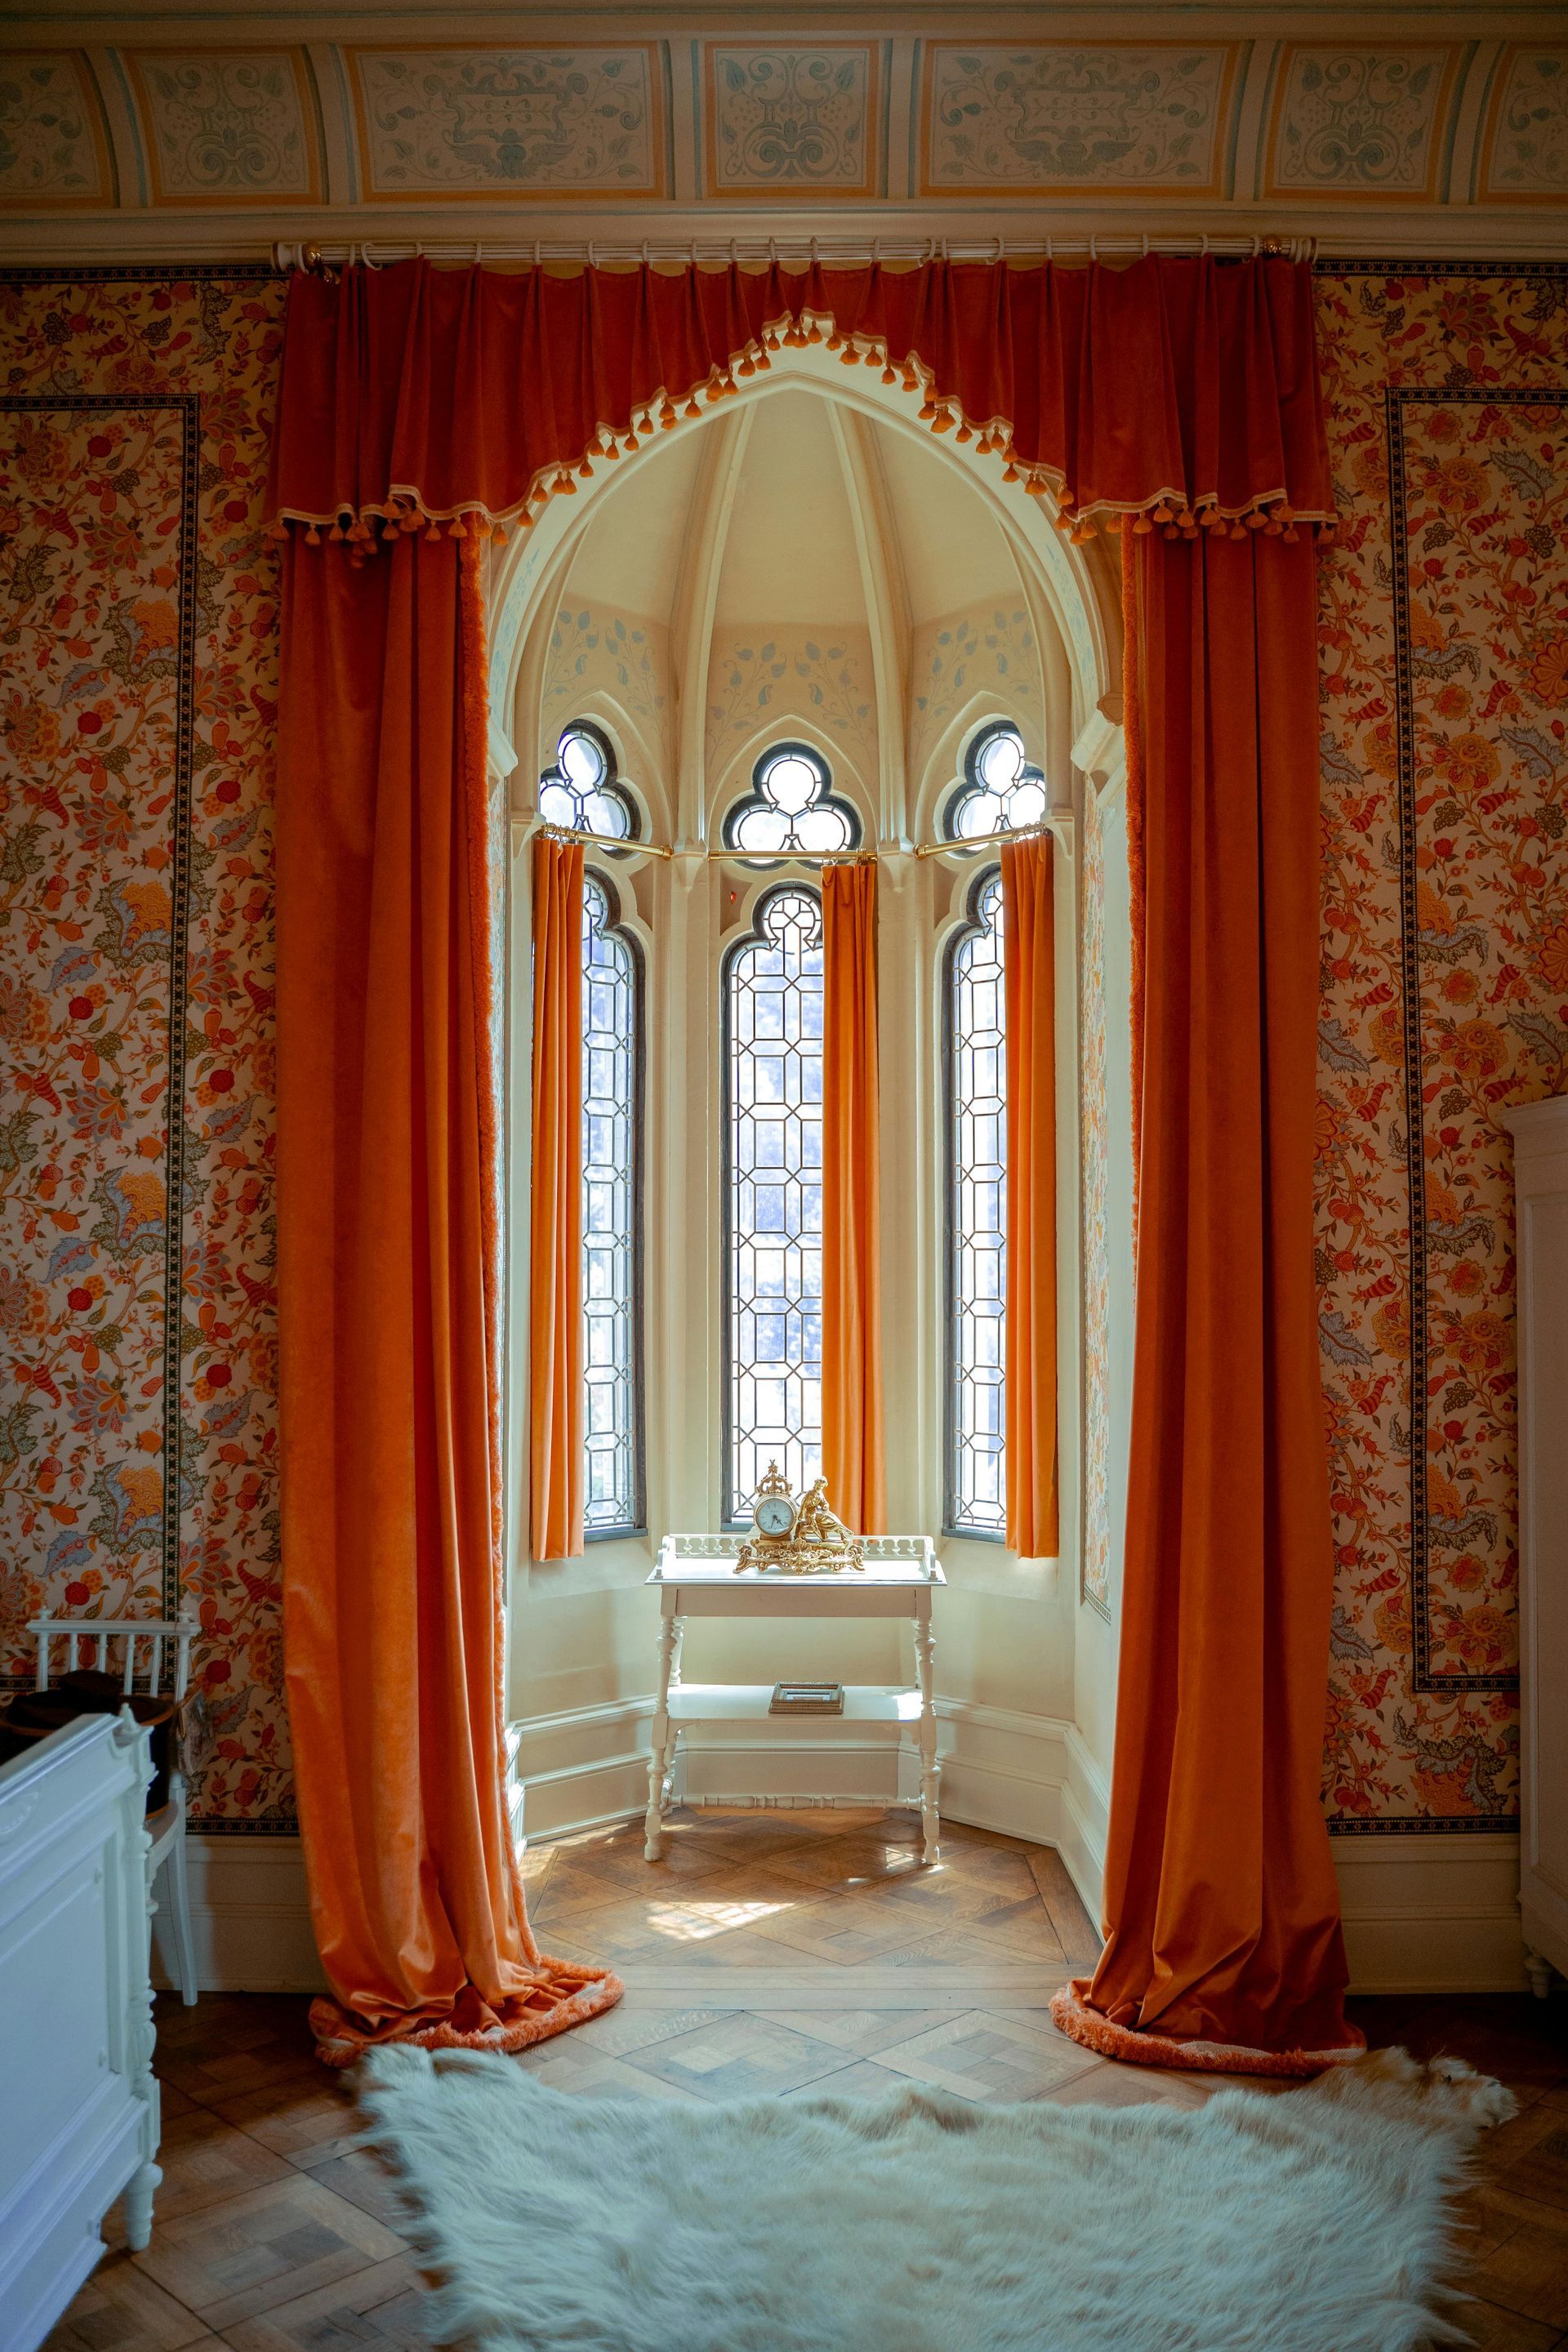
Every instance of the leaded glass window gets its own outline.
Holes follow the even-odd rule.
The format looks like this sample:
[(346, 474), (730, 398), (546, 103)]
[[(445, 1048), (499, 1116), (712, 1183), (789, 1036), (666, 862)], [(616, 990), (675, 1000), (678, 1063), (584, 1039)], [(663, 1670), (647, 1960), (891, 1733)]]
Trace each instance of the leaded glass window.
[(856, 848), (862, 838), (859, 818), (852, 804), (833, 793), (829, 768), (817, 753), (801, 743), (781, 743), (764, 752), (754, 767), (752, 793), (731, 808), (723, 828), (724, 845), (757, 852), (829, 854)]
[(730, 949), (724, 963), (725, 1277), (725, 1369), (724, 1521), (731, 1526), (749, 1518), (752, 1495), (771, 1460), (776, 1459), (798, 1494), (820, 1474), (821, 1388), (823, 966), (821, 904), (814, 890), (789, 885), (771, 890), (759, 906), (754, 930)]
[(586, 721), (574, 721), (559, 737), (555, 763), (540, 777), (539, 813), (546, 824), (564, 830), (582, 831), (618, 840), (635, 840), (639, 830), (637, 804), (617, 781), (614, 749), (600, 730)]
[(618, 908), (609, 884), (589, 872), (584, 877), (583, 975), (583, 1294), (586, 1468), (585, 1534), (591, 1538), (637, 1531), (645, 1527), (640, 1365), (640, 961), (635, 942), (617, 926)]
[(1047, 814), (1047, 797), (1043, 772), (1027, 761), (1017, 729), (1005, 723), (984, 729), (971, 745), (964, 762), (964, 778), (945, 803), (943, 833), (951, 840), (983, 839), (997, 834), (1038, 826)]
[(967, 923), (949, 947), (945, 1006), (949, 1168), (949, 1338), (945, 1526), (952, 1532), (1001, 1539), (1006, 1528), (1004, 1472), (1006, 1125), (1005, 1094), (1005, 979), (1001, 875), (994, 866), (980, 875), (970, 891)]

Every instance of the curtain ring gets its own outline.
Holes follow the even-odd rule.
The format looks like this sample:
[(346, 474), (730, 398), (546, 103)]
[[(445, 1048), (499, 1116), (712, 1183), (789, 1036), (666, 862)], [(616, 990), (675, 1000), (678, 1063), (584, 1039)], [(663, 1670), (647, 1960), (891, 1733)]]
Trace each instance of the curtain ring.
[(1207, 233), (1203, 233), (1200, 253), (1200, 257), (1207, 259), (1209, 254), (1210, 238)]
[(768, 253), (770, 267), (776, 269), (778, 266), (778, 260), (777, 241), (775, 236), (770, 236), (767, 242)]
[(1092, 263), (1098, 264), (1098, 238), (1097, 234), (1091, 234), (1089, 240), (1089, 257)]
[(648, 240), (644, 238), (641, 245), (641, 266), (646, 270), (649, 266), (649, 247)]
[(541, 243), (537, 236), (533, 242), (532, 267), (537, 273), (541, 267)]
[(1146, 260), (1149, 257), (1150, 244), (1148, 231), (1142, 233), (1142, 258)]

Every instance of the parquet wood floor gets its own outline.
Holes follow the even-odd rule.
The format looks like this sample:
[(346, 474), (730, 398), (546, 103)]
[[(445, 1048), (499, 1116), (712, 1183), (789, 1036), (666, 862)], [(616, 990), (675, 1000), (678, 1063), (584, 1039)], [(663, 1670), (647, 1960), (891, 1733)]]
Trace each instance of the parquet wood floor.
[[(1221, 2079), (1112, 2065), (1057, 2033), (1047, 2011), (1054, 1990), (1093, 1962), (1099, 1940), (1055, 1853), (944, 1822), (942, 1865), (922, 1871), (914, 1813), (822, 1807), (676, 1813), (662, 1865), (643, 1863), (640, 1823), (539, 1846), (526, 1858), (531, 1920), (545, 1949), (613, 1963), (628, 1983), (619, 2008), (515, 2061), (567, 2093), (689, 2099), (878, 2093), (914, 2081), (973, 2100), (1202, 2103)], [(313, 2059), (302, 1998), (207, 1995), (193, 2011), (161, 1998), (157, 2064), (164, 2100), (163, 2178), (151, 2246), (132, 2257), (109, 2221), (110, 2252), (50, 2339), (50, 2352), (174, 2352), (226, 2345), (237, 2352), (394, 2352), (425, 2346), (424, 2296), (396, 2189), (360, 2136), (351, 2092)], [(1568, 2045), (1562, 2002), (1504, 1998), (1361, 2001), (1355, 2012), (1372, 2042), (1460, 2053), (1508, 2083), (1521, 2103), (1519, 2118), (1491, 2137), (1469, 2214), (1475, 2299), (1461, 2315), (1483, 2352), (1568, 2352)]]

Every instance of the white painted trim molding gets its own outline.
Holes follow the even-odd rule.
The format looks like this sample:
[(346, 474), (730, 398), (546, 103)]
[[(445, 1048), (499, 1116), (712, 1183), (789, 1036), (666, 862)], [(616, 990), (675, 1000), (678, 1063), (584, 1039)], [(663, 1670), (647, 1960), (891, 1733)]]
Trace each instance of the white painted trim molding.
[[(327, 1990), (312, 1934), (301, 1844), (297, 1837), (211, 1836), (191, 1832), (186, 1847), (196, 1979), (199, 1991), (317, 1992)], [(163, 1960), (161, 1916), (154, 1916), (153, 1982), (165, 1990), (175, 1981)]]
[(1513, 1991), (1524, 1989), (1523, 1943), (1519, 1905), (1520, 1842), (1517, 1834), (1427, 1835), (1420, 1833), (1331, 1837), (1352, 1991), (1381, 1994)]

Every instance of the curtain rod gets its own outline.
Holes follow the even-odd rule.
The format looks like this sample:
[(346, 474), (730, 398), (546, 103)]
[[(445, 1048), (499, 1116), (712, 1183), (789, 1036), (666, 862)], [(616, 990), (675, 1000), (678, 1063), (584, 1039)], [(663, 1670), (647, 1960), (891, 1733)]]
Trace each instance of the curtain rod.
[(357, 240), (332, 243), (277, 241), (273, 249), (277, 268), (313, 273), (357, 264), (374, 268), (417, 257), (450, 266), (508, 262), (537, 267), (545, 262), (700, 265), (733, 263), (760, 268), (773, 262), (805, 268), (820, 261), (833, 268), (880, 262), (928, 263), (939, 260), (999, 264), (1009, 259), (1052, 260), (1058, 257), (1136, 258), (1155, 255), (1234, 258), (1279, 257), (1310, 262), (1318, 246), (1314, 236), (1160, 234), (1110, 232), (1047, 236), (1040, 238), (903, 236), (742, 236), (729, 238)]
[[(536, 820), (531, 829), (532, 835), (565, 844), (574, 843), (626, 854), (638, 854), (664, 860), (689, 859), (718, 863), (743, 863), (828, 865), (873, 861), (911, 853), (897, 847), (826, 852), (784, 848), (768, 849), (695, 845), (684, 848), (622, 836), (607, 836), (575, 828), (568, 829)], [(1058, 830), (1071, 822), (1070, 812), (1056, 812), (1037, 824), (979, 836), (940, 840), (915, 845), (912, 854), (918, 860), (952, 852), (968, 852), (1032, 838)]]

